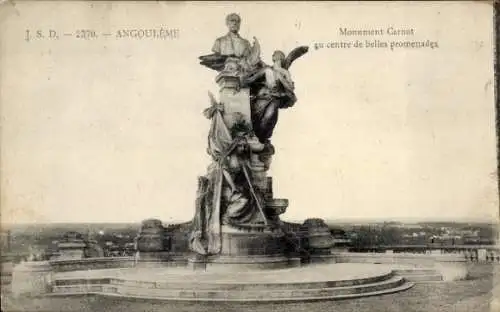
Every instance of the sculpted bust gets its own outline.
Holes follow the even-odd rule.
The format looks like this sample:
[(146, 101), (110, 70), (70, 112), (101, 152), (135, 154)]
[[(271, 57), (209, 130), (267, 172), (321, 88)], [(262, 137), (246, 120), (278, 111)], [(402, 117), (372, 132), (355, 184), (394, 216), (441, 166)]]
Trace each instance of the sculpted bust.
[(229, 30), (228, 34), (224, 36), (217, 38), (213, 46), (212, 51), (217, 54), (241, 58), (243, 57), (247, 57), (250, 53), (251, 46), (249, 41), (241, 37), (238, 33), (240, 29), (241, 19), (239, 15), (235, 13), (231, 13), (226, 18), (226, 24)]
[(238, 32), (240, 28), (241, 20), (240, 16), (235, 13), (231, 13), (226, 18), (226, 22), (229, 32), (225, 35), (216, 39), (212, 48), (212, 54), (200, 56), (200, 64), (217, 71), (230, 72), (234, 74), (238, 74), (242, 72), (249, 72), (260, 66), (260, 47), (255, 36), (253, 45), (251, 45), (249, 41), (241, 37)]

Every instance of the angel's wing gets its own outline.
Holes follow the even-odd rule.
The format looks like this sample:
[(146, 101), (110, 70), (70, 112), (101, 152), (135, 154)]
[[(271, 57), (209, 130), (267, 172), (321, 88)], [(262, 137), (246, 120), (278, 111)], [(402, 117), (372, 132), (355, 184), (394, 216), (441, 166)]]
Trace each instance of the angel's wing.
[(301, 46), (294, 49), (290, 52), (286, 58), (283, 63), (283, 68), (288, 69), (294, 61), (308, 52), (309, 47), (307, 46)]

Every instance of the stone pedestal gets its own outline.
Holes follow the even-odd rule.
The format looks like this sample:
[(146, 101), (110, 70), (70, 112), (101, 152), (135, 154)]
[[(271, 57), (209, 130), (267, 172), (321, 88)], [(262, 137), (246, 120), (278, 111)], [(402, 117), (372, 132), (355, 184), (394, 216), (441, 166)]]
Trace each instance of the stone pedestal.
[(278, 229), (271, 229), (264, 226), (254, 225), (247, 228), (241, 228), (237, 229), (232, 227), (226, 226), (222, 226), (222, 244), (221, 255), (224, 256), (234, 257), (239, 256), (279, 256), (283, 255), (283, 241), (284, 233)]
[(334, 244), (333, 238), (326, 223), (321, 219), (309, 219), (304, 222), (303, 226), (307, 233), (308, 243), (308, 247), (312, 250), (321, 250), (328, 249), (328, 250), (332, 248)]
[(51, 292), (52, 282), (52, 270), (48, 261), (40, 261), (38, 262), (23, 262), (15, 266), (12, 273), (12, 283), (11, 281), (12, 292), (14, 296), (36, 296)]
[(213, 256), (203, 257), (198, 255), (193, 257), (188, 260), (188, 264), (192, 269), (215, 270), (225, 270), (266, 269), (281, 268), (300, 265), (300, 258), (288, 258), (285, 253), (285, 234), (279, 229), (272, 229), (269, 227), (256, 225), (252, 226), (237, 228), (226, 226), (222, 226), (222, 246), (220, 254)]
[(216, 78), (216, 82), (220, 85), (220, 101), (224, 107), (223, 117), (226, 125), (230, 130), (238, 120), (243, 120), (251, 127), (252, 123), (251, 120), (250, 97), (250, 93), (248, 88), (240, 88), (240, 79), (237, 75), (226, 73), (222, 73)]
[(147, 234), (141, 233), (136, 239), (136, 249), (139, 251), (150, 252), (163, 251), (164, 247), (164, 242), (163, 233), (155, 234)]
[(168, 250), (165, 248), (167, 244), (165, 240), (169, 239), (164, 235), (164, 228), (161, 221), (156, 219), (147, 219), (142, 222), (140, 231), (135, 241), (136, 253), (136, 266), (145, 267), (163, 267), (170, 261)]
[(335, 262), (335, 257), (332, 253), (332, 249), (334, 245), (334, 241), (328, 226), (322, 219), (309, 219), (304, 222), (302, 226), (305, 233), (305, 240), (304, 244), (308, 253), (309, 262)]
[(140, 231), (135, 241), (136, 245), (136, 250), (142, 252), (160, 252), (164, 251), (164, 229), (160, 220), (154, 219), (149, 219), (142, 222)]
[(188, 246), (187, 229), (191, 226), (190, 222), (183, 223), (178, 225), (177, 232), (170, 227), (164, 228), (161, 221), (156, 219), (143, 220), (140, 231), (136, 239), (136, 244), (135, 265), (138, 267), (158, 267), (185, 266), (187, 262)]

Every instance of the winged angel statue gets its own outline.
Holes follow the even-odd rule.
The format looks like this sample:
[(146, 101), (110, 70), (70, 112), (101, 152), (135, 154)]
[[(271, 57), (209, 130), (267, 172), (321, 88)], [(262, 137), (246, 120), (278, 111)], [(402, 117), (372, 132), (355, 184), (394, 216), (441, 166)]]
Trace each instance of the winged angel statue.
[[(308, 52), (308, 46), (301, 46), (293, 49), (286, 57), (284, 52), (277, 50), (272, 55), (272, 65), (267, 65), (260, 60), (252, 70), (243, 74), (241, 78), (241, 85), (250, 87), (252, 120), (254, 132), (259, 139), (261, 143), (268, 143), (272, 135), (277, 122), (279, 109), (285, 109), (293, 106), (297, 99), (294, 92), (294, 83), (288, 70), (293, 62), (295, 60)], [(256, 38), (254, 47), (259, 45)]]

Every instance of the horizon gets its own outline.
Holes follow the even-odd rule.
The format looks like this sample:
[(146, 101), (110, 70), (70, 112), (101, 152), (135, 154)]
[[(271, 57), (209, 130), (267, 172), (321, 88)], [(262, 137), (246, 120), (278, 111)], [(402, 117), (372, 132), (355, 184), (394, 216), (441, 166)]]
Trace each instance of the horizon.
[[(466, 218), (454, 219), (454, 220), (446, 218), (438, 219), (440, 218), (361, 218), (353, 217), (351, 218), (321, 218), (327, 223), (335, 222), (340, 224), (357, 223), (367, 224), (370, 223), (388, 223), (390, 222), (407, 224), (426, 223), (451, 223), (464, 224), (468, 223), (475, 224), (485, 224), (500, 225), (500, 219), (495, 220), (480, 218)], [(21, 226), (28, 225), (26, 226), (41, 225), (77, 225), (90, 224), (95, 225), (104, 224), (115, 224), (119, 225), (134, 224), (139, 224), (143, 221), (152, 218), (146, 218), (139, 221), (115, 221), (117, 222), (109, 221), (72, 221), (62, 222), (58, 221), (50, 222), (32, 222), (6, 223), (2, 223), (2, 227), (15, 226)], [(191, 220), (173, 220), (169, 222), (164, 222), (161, 220), (163, 224), (173, 224), (189, 222)], [(300, 223), (307, 219), (282, 219), (286, 222), (296, 222)]]

